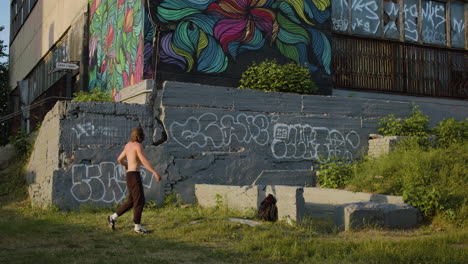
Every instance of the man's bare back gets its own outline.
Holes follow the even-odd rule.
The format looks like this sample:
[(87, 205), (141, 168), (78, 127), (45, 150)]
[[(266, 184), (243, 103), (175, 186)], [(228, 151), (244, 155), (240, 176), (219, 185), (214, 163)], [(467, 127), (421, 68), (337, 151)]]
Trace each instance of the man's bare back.
[[(137, 142), (128, 142), (120, 155), (117, 160), (121, 164), (125, 167), (127, 171), (139, 171), (140, 166), (141, 164), (152, 173), (154, 174), (158, 182), (161, 180), (161, 176), (157, 173), (148, 161), (143, 152), (143, 147), (141, 143)], [(126, 157), (126, 161), (124, 160)]]

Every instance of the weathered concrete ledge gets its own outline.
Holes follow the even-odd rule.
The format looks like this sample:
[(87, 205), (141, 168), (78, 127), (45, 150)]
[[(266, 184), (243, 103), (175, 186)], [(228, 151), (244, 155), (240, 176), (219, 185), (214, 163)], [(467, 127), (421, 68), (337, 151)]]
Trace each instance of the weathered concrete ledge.
[(412, 228), (417, 226), (421, 220), (421, 213), (418, 209), (404, 203), (398, 204), (382, 204), (371, 202), (363, 202), (359, 203), (352, 203), (341, 205), (336, 208), (334, 220), (336, 226), (344, 229), (345, 230), (353, 230), (365, 227), (403, 228)]
[(308, 187), (304, 188), (305, 212), (312, 217), (317, 218), (326, 218), (333, 217), (337, 207), (348, 203), (369, 202), (393, 204), (400, 204), (404, 202), (402, 196), (396, 196), (375, 194), (360, 192), (354, 192), (343, 190), (323, 188)]
[(229, 208), (241, 210), (250, 209), (258, 210), (261, 202), (268, 194), (272, 194), (277, 198), (278, 216), (281, 220), (289, 219), (296, 221), (301, 221), (307, 215), (313, 218), (321, 218), (325, 217), (334, 219), (335, 225), (346, 230), (355, 229), (365, 226), (379, 226), (391, 228), (408, 228), (416, 226), (420, 220), (419, 210), (404, 203), (402, 197), (358, 192), (356, 193), (342, 190), (273, 185), (265, 186), (258, 185), (248, 186), (239, 186), (200, 184), (195, 184), (195, 194), (199, 205), (203, 207), (213, 207), (221, 204)]
[(204, 207), (213, 207), (219, 204), (227, 206), (228, 208), (240, 210), (251, 209), (258, 210), (261, 202), (265, 199), (268, 194), (272, 194), (277, 198), (278, 218), (282, 220), (288, 219), (296, 221), (300, 221), (304, 214), (304, 209), (303, 188), (290, 186), (262, 186), (258, 185), (250, 186), (235, 186), (223, 185), (195, 184), (195, 192), (198, 204)]

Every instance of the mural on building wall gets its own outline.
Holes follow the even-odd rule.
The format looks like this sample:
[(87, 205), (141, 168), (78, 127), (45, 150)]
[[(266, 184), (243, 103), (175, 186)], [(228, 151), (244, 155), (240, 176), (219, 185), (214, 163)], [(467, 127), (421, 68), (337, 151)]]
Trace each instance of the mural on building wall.
[[(143, 30), (145, 22), (144, 15), (144, 7), (141, 0), (89, 0), (90, 13), (89, 16), (89, 51), (90, 67), (89, 71), (90, 75), (89, 90), (97, 88), (112, 94), (115, 100), (119, 100), (119, 91), (142, 80), (145, 72), (145, 77), (152, 76), (147, 72), (151, 72), (150, 59), (145, 60), (144, 57), (148, 50), (147, 43), (148, 35), (152, 34), (150, 27), (146, 33)], [(144, 63), (149, 64), (144, 67)]]
[(174, 30), (164, 35), (161, 39), (161, 45), (160, 58), (162, 62), (175, 65), (187, 72), (220, 73), (226, 71), (227, 67), (241, 57), (243, 53), (250, 51), (259, 51), (267, 45), (274, 47), (284, 56), (306, 66), (312, 71), (322, 70), (330, 75), (331, 51), (330, 43), (325, 34), (317, 29), (317, 25), (326, 23), (330, 16), (330, 0), (176, 0), (161, 0), (157, 8), (158, 20), (164, 24), (174, 26)]

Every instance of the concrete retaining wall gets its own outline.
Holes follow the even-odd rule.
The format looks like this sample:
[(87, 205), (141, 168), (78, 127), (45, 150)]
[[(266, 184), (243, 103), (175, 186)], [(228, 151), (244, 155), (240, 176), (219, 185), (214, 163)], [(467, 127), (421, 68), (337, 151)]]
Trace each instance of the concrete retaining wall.
[(326, 218), (334, 216), (336, 208), (345, 204), (351, 203), (366, 202), (384, 203), (393, 204), (400, 204), (404, 202), (401, 196), (395, 196), (357, 192), (352, 192), (343, 190), (322, 188), (304, 188), (305, 213), (316, 218)]
[(296, 221), (300, 221), (304, 214), (304, 208), (303, 187), (285, 186), (236, 186), (199, 184), (195, 184), (195, 192), (198, 204), (204, 207), (213, 207), (221, 204), (231, 208), (240, 210), (251, 209), (257, 211), (261, 203), (266, 197), (269, 194), (273, 194), (277, 200), (278, 216), (279, 220), (284, 220), (288, 219)]
[(145, 132), (145, 152), (149, 160), (163, 177), (163, 181), (157, 184), (146, 170), (142, 169), (147, 200), (162, 201), (165, 195), (172, 192), (178, 193), (187, 204), (195, 202), (195, 184), (246, 185), (283, 185), (311, 187), (315, 185), (314, 167), (335, 155), (348, 161), (366, 153), (368, 135), (375, 132), (379, 118), (391, 113), (401, 117), (410, 112), (410, 103), (368, 99), (340, 98), (329, 96), (316, 96), (243, 90), (186, 83), (166, 82), (157, 95), (154, 105), (132, 105), (121, 103), (58, 103), (45, 120), (41, 130), (29, 168), (28, 179), (32, 199), (38, 203), (48, 205), (54, 204), (64, 208), (75, 208), (82, 204), (108, 206), (124, 200), (126, 192), (124, 170), (115, 162), (134, 126), (142, 126)]

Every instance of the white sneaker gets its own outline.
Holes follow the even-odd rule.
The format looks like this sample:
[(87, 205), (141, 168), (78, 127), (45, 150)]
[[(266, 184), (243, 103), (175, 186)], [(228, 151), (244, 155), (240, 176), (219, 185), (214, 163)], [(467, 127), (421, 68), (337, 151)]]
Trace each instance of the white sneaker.
[(134, 230), (135, 232), (141, 234), (147, 234), (152, 232), (150, 231), (145, 229), (141, 227), (137, 229), (136, 227)]

